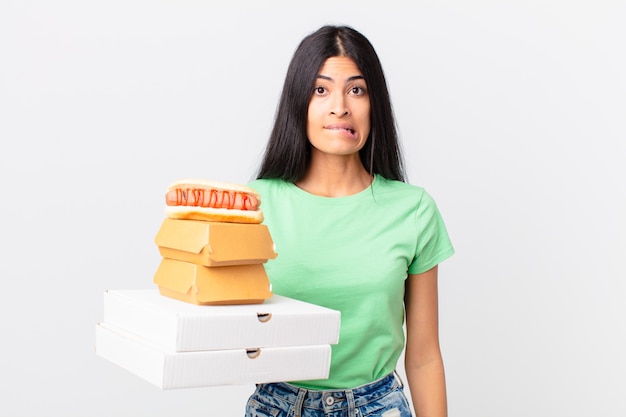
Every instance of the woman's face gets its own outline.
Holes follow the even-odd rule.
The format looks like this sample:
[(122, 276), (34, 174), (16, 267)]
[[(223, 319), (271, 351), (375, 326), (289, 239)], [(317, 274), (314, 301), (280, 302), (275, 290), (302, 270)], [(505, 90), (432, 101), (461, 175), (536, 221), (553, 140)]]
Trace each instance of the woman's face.
[(364, 145), (369, 135), (371, 126), (370, 117), (370, 101), (366, 83), (359, 68), (351, 58), (341, 56), (328, 58), (320, 69), (308, 107), (307, 134), (314, 151), (335, 155), (350, 155), (358, 152)]

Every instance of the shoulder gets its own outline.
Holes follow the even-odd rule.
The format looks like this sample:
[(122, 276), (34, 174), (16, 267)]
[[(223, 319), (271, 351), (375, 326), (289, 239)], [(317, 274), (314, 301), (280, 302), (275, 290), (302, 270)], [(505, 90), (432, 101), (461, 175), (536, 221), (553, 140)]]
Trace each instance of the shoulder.
[(282, 187), (286, 184), (284, 180), (278, 179), (257, 179), (245, 184), (249, 187), (259, 192), (265, 191)]
[(392, 197), (395, 199), (409, 200), (417, 203), (421, 202), (424, 198), (431, 200), (432, 199), (423, 187), (400, 181), (387, 179), (381, 176), (377, 176), (373, 187), (374, 195), (381, 195), (387, 198)]
[(262, 196), (262, 198), (267, 200), (268, 198), (273, 199), (285, 194), (285, 191), (291, 188), (292, 184), (281, 179), (256, 179), (247, 184), (246, 185), (254, 190)]
[(380, 177), (376, 180), (374, 191), (374, 197), (377, 202), (383, 202), (390, 208), (394, 207), (399, 209), (412, 211), (419, 217), (425, 216), (429, 217), (437, 214), (439, 211), (435, 200), (424, 187), (395, 180), (391, 180)]

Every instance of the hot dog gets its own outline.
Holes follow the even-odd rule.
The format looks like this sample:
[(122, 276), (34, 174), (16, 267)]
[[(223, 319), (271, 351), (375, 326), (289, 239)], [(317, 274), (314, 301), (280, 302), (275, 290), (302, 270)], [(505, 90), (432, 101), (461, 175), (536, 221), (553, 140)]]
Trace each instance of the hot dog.
[(257, 224), (263, 222), (263, 214), (260, 208), (261, 198), (259, 194), (251, 188), (244, 185), (200, 179), (184, 179), (172, 183), (167, 189), (165, 196), (165, 213), (168, 218), (240, 223), (252, 223)]

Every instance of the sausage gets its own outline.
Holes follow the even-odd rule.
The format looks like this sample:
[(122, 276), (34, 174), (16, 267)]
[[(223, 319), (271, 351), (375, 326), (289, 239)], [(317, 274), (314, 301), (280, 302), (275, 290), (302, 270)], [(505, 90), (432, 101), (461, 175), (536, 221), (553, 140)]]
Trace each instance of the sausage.
[(201, 187), (185, 187), (179, 188), (177, 187), (168, 191), (165, 197), (167, 206), (189, 206), (232, 209), (243, 210), (257, 210), (259, 205), (256, 197), (245, 192)]

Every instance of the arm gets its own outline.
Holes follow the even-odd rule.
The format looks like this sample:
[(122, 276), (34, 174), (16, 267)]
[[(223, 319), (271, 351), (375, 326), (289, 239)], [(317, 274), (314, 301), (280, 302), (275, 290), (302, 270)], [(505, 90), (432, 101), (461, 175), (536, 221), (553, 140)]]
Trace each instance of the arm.
[(447, 417), (447, 402), (444, 367), (439, 344), (438, 323), (438, 268), (436, 266), (427, 272), (411, 275), (407, 278), (405, 295), (407, 340), (405, 354), (405, 369), (415, 412), (417, 417)]

